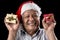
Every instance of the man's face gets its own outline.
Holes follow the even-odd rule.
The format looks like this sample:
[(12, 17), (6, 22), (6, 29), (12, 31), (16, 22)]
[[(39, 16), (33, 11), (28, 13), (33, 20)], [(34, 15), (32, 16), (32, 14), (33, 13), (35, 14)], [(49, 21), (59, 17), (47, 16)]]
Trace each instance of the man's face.
[(28, 32), (35, 32), (38, 28), (38, 27), (40, 20), (38, 18), (37, 11), (30, 9), (32, 10), (28, 10), (23, 13), (22, 18), (25, 30)]

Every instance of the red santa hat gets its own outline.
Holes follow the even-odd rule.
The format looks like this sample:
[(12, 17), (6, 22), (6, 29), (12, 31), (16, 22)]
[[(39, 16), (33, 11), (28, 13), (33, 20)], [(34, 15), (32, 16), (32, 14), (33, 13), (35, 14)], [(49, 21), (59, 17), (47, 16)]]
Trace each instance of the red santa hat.
[(40, 17), (42, 13), (41, 10), (41, 9), (37, 4), (32, 1), (30, 1), (22, 3), (16, 13), (18, 15), (18, 19), (20, 19), (23, 13), (27, 10), (28, 10), (32, 9), (37, 11), (38, 13), (36, 14)]

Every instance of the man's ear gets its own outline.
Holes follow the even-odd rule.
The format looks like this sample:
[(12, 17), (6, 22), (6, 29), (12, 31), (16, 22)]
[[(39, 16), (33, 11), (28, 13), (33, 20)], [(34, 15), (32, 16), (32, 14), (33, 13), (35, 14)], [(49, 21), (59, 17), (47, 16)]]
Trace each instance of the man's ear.
[(38, 22), (40, 27), (40, 17), (38, 17)]
[(38, 17), (38, 20), (40, 20), (40, 17)]

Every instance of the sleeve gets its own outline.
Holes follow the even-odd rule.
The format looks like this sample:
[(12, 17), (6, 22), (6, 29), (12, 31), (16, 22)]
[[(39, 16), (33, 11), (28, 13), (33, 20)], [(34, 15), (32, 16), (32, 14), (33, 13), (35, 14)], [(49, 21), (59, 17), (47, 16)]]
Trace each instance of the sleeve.
[(18, 29), (15, 40), (20, 40), (21, 35), (21, 31)]
[[(44, 40), (48, 40), (48, 38), (44, 30)], [(56, 40), (58, 40), (56, 36), (55, 34), (55, 36)]]
[(42, 36), (43, 40), (48, 40), (48, 36), (47, 38), (44, 28), (43, 30), (43, 35)]
[(45, 33), (44, 29), (40, 29), (39, 40), (48, 40), (48, 38)]

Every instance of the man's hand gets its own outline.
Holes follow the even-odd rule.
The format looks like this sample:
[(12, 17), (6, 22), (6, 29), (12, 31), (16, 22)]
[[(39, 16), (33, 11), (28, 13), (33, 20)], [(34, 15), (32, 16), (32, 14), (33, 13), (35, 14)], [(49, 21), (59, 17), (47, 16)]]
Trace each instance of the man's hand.
[(19, 22), (18, 17), (16, 20), (18, 21), (15, 23), (8, 23), (5, 21), (6, 19), (6, 17), (5, 17), (4, 22), (9, 32), (10, 31), (17, 31), (17, 30), (19, 26)]
[(56, 23), (55, 18), (54, 20), (54, 15), (52, 15), (52, 17), (53, 21), (46, 20), (44, 16), (44, 19), (43, 17), (42, 24), (45, 30), (46, 34), (48, 38), (48, 40), (57, 40), (55, 35), (54, 30)]
[(6, 18), (5, 16), (4, 22), (9, 32), (8, 39), (6, 40), (15, 40), (16, 34), (19, 27), (19, 21), (17, 17), (16, 22), (17, 23), (10, 23), (6, 22)]
[[(54, 15), (53, 15), (49, 18), (51, 19), (48, 19), (48, 15), (46, 19), (45, 16), (42, 21), (42, 24), (45, 30), (48, 31), (54, 30), (56, 23), (55, 18), (54, 20)], [(46, 20), (47, 18), (48, 20)]]

